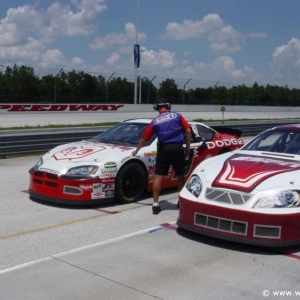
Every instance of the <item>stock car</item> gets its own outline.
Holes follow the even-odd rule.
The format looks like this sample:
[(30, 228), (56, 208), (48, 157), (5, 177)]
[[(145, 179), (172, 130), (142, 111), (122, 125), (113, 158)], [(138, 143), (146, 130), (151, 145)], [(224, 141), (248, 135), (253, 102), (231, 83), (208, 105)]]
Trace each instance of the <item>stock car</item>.
[(238, 150), (205, 160), (196, 167), (189, 177), (179, 196), (179, 214), (177, 220), (178, 227), (186, 230), (221, 239), (262, 246), (276, 247), (296, 245), (300, 243), (300, 124), (293, 124), (274, 127), (263, 132), (251, 140)]
[[(152, 191), (154, 172), (157, 150), (157, 138), (154, 134), (152, 139), (144, 146), (134, 158), (131, 153), (136, 147), (146, 127), (151, 121), (150, 119), (131, 119), (118, 124), (101, 133), (92, 139), (75, 142), (58, 146), (43, 155), (29, 171), (30, 176), (29, 193), (31, 198), (44, 201), (71, 204), (89, 205), (94, 203), (116, 201), (122, 203), (136, 202), (145, 192)], [(235, 150), (244, 144), (240, 131), (227, 128), (216, 130), (202, 123), (196, 122), (189, 122), (192, 130), (192, 138), (190, 156), (186, 163), (186, 177), (202, 161), (210, 157)], [(162, 188), (177, 186), (177, 180), (172, 167), (163, 179)]]

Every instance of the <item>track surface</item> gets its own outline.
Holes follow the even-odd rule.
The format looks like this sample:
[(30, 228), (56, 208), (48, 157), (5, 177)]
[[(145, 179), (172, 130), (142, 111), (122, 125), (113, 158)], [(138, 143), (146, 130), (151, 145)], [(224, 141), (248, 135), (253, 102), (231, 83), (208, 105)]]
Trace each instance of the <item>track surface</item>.
[(28, 170), (37, 161), (38, 157), (32, 157), (0, 160), (0, 197), (1, 201), (0, 222), (0, 299), (6, 300), (33, 299), (45, 300), (110, 299), (163, 299), (167, 300), (212, 299), (300, 299), (299, 276), (300, 246), (278, 249), (261, 248), (222, 241), (178, 230), (175, 223), (177, 216), (177, 192), (173, 189), (163, 192), (160, 198), (162, 211), (159, 215), (151, 215), (152, 198), (148, 193), (137, 203), (122, 205), (111, 204), (86, 208), (54, 205), (48, 205), (30, 200), (27, 193), (29, 179)]

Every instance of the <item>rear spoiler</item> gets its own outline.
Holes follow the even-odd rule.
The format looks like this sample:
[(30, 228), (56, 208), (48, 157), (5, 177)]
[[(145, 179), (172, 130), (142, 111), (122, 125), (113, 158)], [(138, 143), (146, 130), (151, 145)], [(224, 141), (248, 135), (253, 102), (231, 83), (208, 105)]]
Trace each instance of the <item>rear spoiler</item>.
[(235, 135), (238, 137), (241, 137), (242, 133), (242, 131), (238, 129), (236, 129), (220, 126), (211, 126), (211, 128), (212, 128), (216, 131), (220, 133), (225, 133)]

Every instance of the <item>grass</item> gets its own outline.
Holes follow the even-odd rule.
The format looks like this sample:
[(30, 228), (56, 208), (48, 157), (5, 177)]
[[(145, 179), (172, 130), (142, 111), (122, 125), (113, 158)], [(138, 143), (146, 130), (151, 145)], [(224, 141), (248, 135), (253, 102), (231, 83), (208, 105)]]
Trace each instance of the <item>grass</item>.
[[(45, 129), (66, 128), (72, 128), (77, 127), (84, 128), (102, 126), (113, 126), (121, 122), (105, 122), (103, 123), (92, 123), (65, 125), (67, 124), (54, 125), (48, 124), (50, 125), (36, 126), (29, 126), (7, 127), (1, 127), (0, 125), (0, 131), (11, 130), (35, 129)], [(216, 122), (221, 122), (226, 121), (224, 122), (245, 121), (267, 121), (274, 120), (273, 118), (263, 119), (251, 119), (243, 118), (239, 119), (237, 118), (233, 118), (231, 119), (224, 119), (226, 120), (218, 119), (220, 120), (212, 119), (207, 119), (209, 120), (201, 119), (195, 119), (194, 121), (203, 123)], [(299, 120), (299, 118), (286, 118), (288, 119), (295, 120)], [(281, 118), (282, 119), (277, 119), (279, 120), (283, 119)]]

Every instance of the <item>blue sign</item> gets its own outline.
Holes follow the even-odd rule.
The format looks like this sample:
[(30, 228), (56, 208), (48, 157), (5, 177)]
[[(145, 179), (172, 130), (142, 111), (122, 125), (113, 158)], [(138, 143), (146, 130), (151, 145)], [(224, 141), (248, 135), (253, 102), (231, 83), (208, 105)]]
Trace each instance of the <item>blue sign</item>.
[(137, 68), (139, 68), (140, 64), (140, 48), (138, 44), (135, 44), (134, 47), (134, 66)]

